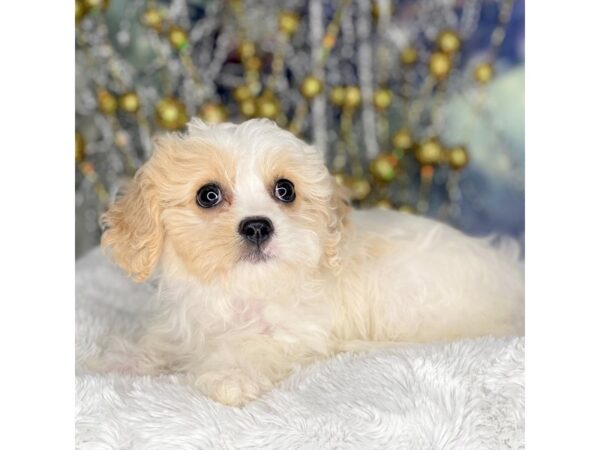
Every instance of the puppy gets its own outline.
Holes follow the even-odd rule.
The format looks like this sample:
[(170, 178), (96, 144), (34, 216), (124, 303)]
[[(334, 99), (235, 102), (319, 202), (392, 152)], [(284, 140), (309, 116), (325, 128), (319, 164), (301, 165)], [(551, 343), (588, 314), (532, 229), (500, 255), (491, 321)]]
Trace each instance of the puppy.
[(189, 124), (187, 135), (169, 135), (156, 139), (152, 158), (140, 168), (127, 190), (104, 214), (102, 244), (113, 260), (138, 282), (155, 275), (159, 280), (157, 310), (134, 345), (116, 337), (108, 365), (140, 373), (186, 372), (194, 385), (217, 402), (240, 406), (264, 393), (298, 367), (342, 351), (356, 351), (398, 343), (432, 342), (488, 335), (520, 335), (523, 331), (523, 271), (517, 246), (508, 240), (494, 246), (491, 239), (472, 238), (446, 225), (424, 218), (387, 210), (353, 211), (343, 192), (328, 171), (319, 152), (268, 120), (252, 120), (239, 124), (206, 125), (196, 119)]

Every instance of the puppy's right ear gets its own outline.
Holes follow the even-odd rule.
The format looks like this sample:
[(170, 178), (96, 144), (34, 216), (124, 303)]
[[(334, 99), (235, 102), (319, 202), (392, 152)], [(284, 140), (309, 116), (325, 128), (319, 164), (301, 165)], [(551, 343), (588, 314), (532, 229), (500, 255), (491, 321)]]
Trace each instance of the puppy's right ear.
[(341, 260), (339, 253), (339, 245), (342, 239), (343, 233), (348, 224), (348, 214), (350, 210), (350, 197), (347, 188), (340, 186), (332, 175), (328, 179), (331, 194), (329, 204), (327, 208), (328, 218), (328, 228), (329, 234), (325, 244), (325, 253), (327, 264), (332, 268), (338, 267)]
[(104, 230), (101, 241), (102, 247), (107, 250), (112, 259), (136, 281), (140, 282), (146, 280), (151, 274), (160, 256), (162, 249), (164, 231), (160, 219), (161, 210), (157, 198), (156, 187), (146, 172), (146, 167), (142, 167), (138, 171), (122, 196), (115, 201), (101, 219)]

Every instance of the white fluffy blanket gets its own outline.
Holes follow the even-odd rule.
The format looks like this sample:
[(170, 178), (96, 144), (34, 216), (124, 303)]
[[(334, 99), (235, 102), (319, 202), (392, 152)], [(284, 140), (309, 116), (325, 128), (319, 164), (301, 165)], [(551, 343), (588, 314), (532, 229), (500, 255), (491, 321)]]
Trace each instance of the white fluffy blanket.
[(179, 449), (492, 449), (524, 447), (524, 339), (479, 339), (446, 344), (420, 345), (357, 355), (345, 354), (307, 368), (294, 375), (262, 398), (241, 409), (217, 404), (188, 387), (177, 376), (141, 377), (87, 373), (78, 364), (84, 357), (97, 351), (97, 339), (111, 332), (126, 332), (136, 327), (136, 317), (153, 289), (151, 285), (137, 285), (129, 281), (107, 262), (97, 249), (78, 261), (76, 266), (77, 332), (76, 442), (79, 449)]

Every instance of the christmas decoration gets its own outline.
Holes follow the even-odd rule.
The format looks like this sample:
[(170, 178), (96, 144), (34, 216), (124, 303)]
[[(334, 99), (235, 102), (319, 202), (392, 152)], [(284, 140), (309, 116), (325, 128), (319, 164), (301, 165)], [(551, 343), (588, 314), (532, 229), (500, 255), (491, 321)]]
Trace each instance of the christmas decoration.
[(130, 113), (134, 113), (138, 111), (139, 107), (139, 99), (138, 95), (134, 92), (128, 92), (120, 96), (119, 101), (119, 105), (121, 109), (125, 111)]
[(323, 89), (323, 85), (321, 81), (316, 77), (311, 75), (305, 78), (302, 82), (300, 88), (301, 94), (307, 98), (311, 99), (318, 95)]
[(443, 52), (447, 54), (453, 54), (459, 50), (461, 43), (460, 38), (455, 30), (445, 30), (438, 35), (437, 42), (438, 48)]
[[(118, 188), (147, 160), (152, 150), (152, 135), (181, 130), (194, 115), (209, 123), (236, 122), (255, 117), (268, 118), (318, 147), (339, 183), (347, 189), (356, 207), (378, 206), (437, 217), (470, 231), (485, 231), (482, 219), (493, 215), (482, 200), (488, 189), (500, 189), (490, 175), (501, 163), (490, 164), (491, 158), (503, 158), (503, 178), (513, 177), (501, 186), (515, 198), (522, 198), (522, 142), (497, 119), (496, 91), (511, 69), (522, 65), (522, 1), (506, 0), (286, 0), (276, 3), (259, 0), (208, 2), (201, 0), (77, 0), (75, 5), (76, 37), (76, 130), (77, 249), (79, 253), (99, 241), (98, 217)], [(522, 212), (512, 225), (505, 228), (510, 233), (522, 232)], [(457, 126), (459, 117), (468, 117), (468, 121)]]
[(450, 167), (455, 170), (459, 170), (463, 168), (467, 165), (468, 161), (468, 155), (467, 150), (463, 147), (460, 146), (450, 149), (448, 153), (447, 159)]
[(448, 75), (452, 67), (452, 62), (451, 58), (448, 54), (441, 52), (436, 52), (431, 55), (429, 63), (429, 69), (431, 73), (437, 80), (441, 80), (445, 79)]
[(491, 64), (487, 63), (483, 63), (476, 66), (474, 70), (474, 77), (476, 81), (482, 84), (488, 83), (491, 79), (493, 75), (493, 68)]
[(174, 98), (165, 98), (158, 102), (156, 106), (156, 120), (161, 127), (168, 130), (176, 130), (183, 127), (188, 121), (188, 117), (185, 109), (185, 105), (180, 101)]

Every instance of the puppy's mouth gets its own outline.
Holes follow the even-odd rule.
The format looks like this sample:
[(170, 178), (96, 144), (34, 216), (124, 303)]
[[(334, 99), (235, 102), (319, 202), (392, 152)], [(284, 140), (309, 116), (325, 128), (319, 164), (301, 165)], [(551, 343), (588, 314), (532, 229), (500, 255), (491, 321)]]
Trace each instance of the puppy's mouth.
[(241, 258), (242, 261), (253, 263), (258, 263), (265, 262), (271, 259), (273, 257), (266, 253), (263, 246), (257, 245), (247, 245), (245, 249), (244, 253)]

